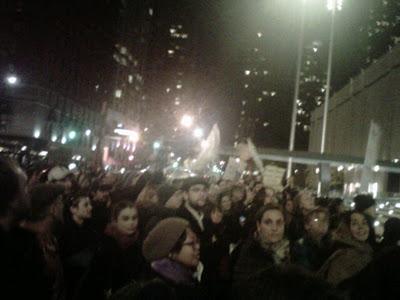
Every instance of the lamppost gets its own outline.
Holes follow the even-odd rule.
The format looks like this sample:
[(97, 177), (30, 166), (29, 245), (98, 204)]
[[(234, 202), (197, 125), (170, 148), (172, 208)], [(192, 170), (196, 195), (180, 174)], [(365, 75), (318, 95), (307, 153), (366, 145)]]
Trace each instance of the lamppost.
[[(295, 84), (295, 89), (294, 93), (292, 111), (291, 126), (289, 146), (289, 150), (291, 153), (294, 149), (296, 128), (297, 118), (297, 103), (299, 95), (300, 79), (303, 53), (304, 45), (304, 34), (305, 12), (305, 4), (307, 0), (302, 0), (301, 7), (301, 14), (300, 31), (298, 43), (296, 75)], [(292, 170), (292, 158), (290, 155), (289, 159), (287, 173), (286, 175), (288, 180), (291, 176)]]
[(322, 131), (320, 151), (322, 155), (325, 152), (326, 140), (327, 121), (328, 117), (330, 92), (332, 72), (333, 48), (334, 42), (334, 38), (335, 30), (334, 32), (335, 23), (335, 19), (336, 11), (342, 10), (343, 4), (343, 0), (328, 0), (327, 6), (331, 13), (330, 37), (329, 44), (328, 64), (327, 75), (327, 80), (325, 94), (324, 109), (323, 116)]

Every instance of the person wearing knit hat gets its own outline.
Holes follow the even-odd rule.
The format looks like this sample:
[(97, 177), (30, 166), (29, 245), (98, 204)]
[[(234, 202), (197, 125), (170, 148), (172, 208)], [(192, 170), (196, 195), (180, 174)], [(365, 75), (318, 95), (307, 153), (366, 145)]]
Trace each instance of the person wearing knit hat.
[(373, 218), (375, 218), (376, 214), (376, 203), (372, 196), (369, 194), (360, 194), (362, 195), (358, 195), (354, 198), (355, 208), (354, 206), (355, 211), (364, 213), (368, 215)]
[[(159, 278), (175, 287), (190, 286), (194, 287), (196, 284), (194, 277), (196, 269), (200, 263), (199, 259), (200, 255), (200, 245), (196, 235), (190, 228), (189, 222), (181, 218), (168, 218), (159, 222), (150, 232), (144, 241), (143, 246), (143, 254), (147, 261), (151, 262), (151, 268)], [(182, 288), (177, 288), (176, 291), (178, 295)]]

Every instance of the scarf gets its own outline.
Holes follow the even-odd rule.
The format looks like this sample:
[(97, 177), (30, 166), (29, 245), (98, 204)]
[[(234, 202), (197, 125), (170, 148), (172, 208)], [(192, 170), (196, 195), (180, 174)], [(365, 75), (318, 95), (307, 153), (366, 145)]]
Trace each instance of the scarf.
[(138, 240), (139, 233), (137, 230), (134, 234), (130, 235), (127, 235), (121, 232), (114, 223), (109, 223), (106, 228), (105, 231), (105, 235), (110, 237), (116, 240), (119, 246), (124, 250), (128, 249), (130, 247)]
[(169, 280), (176, 284), (194, 285), (193, 271), (185, 267), (181, 264), (168, 258), (163, 258), (165, 259), (158, 260), (151, 263), (151, 267), (156, 273)]
[(289, 241), (286, 239), (282, 239), (281, 241), (274, 243), (269, 243), (264, 240), (258, 235), (257, 234), (256, 239), (262, 248), (267, 252), (271, 254), (275, 264), (278, 265), (289, 262), (290, 260), (290, 252)]

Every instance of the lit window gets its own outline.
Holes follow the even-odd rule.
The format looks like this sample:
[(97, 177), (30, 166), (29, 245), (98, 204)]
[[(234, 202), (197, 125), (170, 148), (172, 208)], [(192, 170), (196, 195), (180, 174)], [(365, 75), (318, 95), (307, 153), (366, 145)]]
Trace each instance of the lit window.
[(170, 88), (166, 88), (166, 92), (168, 93), (172, 90)]
[(118, 89), (115, 91), (115, 97), (117, 98), (121, 98), (122, 94), (122, 90)]
[(270, 124), (268, 122), (264, 122), (263, 125), (265, 127), (266, 127)]
[(265, 96), (269, 95), (268, 94), (268, 92), (266, 91), (262, 91), (262, 94)]
[(250, 75), (251, 71), (249, 70), (245, 70), (245, 72), (244, 72), (246, 76)]
[(133, 77), (134, 76), (130, 75), (128, 77), (128, 82), (131, 83), (133, 82)]
[(178, 106), (180, 105), (180, 101), (179, 100), (175, 100), (175, 105)]
[(168, 52), (169, 55), (172, 55), (176, 52), (173, 50), (169, 49)]
[(245, 111), (243, 109), (241, 112), (241, 115), (245, 115)]
[(178, 89), (182, 89), (182, 84), (177, 84), (176, 87)]
[(275, 93), (277, 92), (273, 91), (270, 93), (271, 97), (273, 97), (277, 94)]
[(261, 32), (258, 32), (257, 35), (260, 39), (263, 35)]
[(248, 84), (245, 84), (244, 87), (245, 88), (247, 89), (249, 86)]
[(264, 75), (268, 75), (268, 71), (266, 70), (264, 70), (263, 73)]
[(187, 39), (188, 38), (188, 34), (184, 33), (185, 34), (181, 34), (181, 38), (183, 39)]
[(242, 105), (245, 106), (247, 102), (246, 101), (242, 101)]
[(262, 97), (260, 97), (256, 100), (258, 100), (258, 102), (262, 102), (263, 98), (262, 100)]
[(95, 85), (96, 92), (99, 88), (99, 85), (97, 85), (99, 84)]
[(150, 16), (153, 16), (154, 13), (153, 8), (149, 8), (149, 12), (148, 10)]
[(254, 48), (254, 52), (258, 52), (260, 50), (258, 48)]
[(318, 49), (317, 47), (313, 47), (314, 54), (315, 53), (319, 50)]
[(170, 31), (171, 34), (175, 34), (176, 33), (176, 29), (175, 28), (171, 28)]

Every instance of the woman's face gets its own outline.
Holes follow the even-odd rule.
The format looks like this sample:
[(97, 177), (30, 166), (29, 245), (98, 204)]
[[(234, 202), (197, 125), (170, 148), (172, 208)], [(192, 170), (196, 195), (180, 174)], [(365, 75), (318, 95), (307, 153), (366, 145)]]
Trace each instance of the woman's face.
[(285, 208), (286, 212), (291, 213), (293, 213), (294, 207), (293, 201), (291, 200), (287, 200), (285, 204)]
[(186, 238), (181, 249), (178, 254), (173, 254), (171, 258), (189, 268), (196, 268), (199, 263), (200, 255), (200, 243), (195, 233), (189, 228), (187, 228), (186, 231)]
[(77, 218), (82, 219), (84, 220), (89, 219), (92, 217), (92, 207), (90, 199), (87, 197), (81, 197), (78, 202), (77, 206), (75, 206), (71, 207), (71, 210), (72, 214), (76, 216)]
[(229, 195), (225, 195), (227, 196), (223, 196), (221, 200), (221, 207), (223, 211), (229, 211), (231, 208), (232, 204), (231, 199)]
[(278, 210), (274, 209), (273, 210), (269, 210), (265, 212), (261, 220), (261, 222), (257, 222), (257, 230), (262, 240), (268, 243), (274, 243), (278, 242), (282, 240), (284, 236), (284, 218), (282, 212)]
[(356, 213), (351, 214), (350, 229), (352, 235), (354, 239), (361, 242), (365, 242), (368, 238), (370, 231), (367, 220), (366, 219), (362, 214)]
[(136, 208), (131, 207), (127, 207), (122, 210), (121, 211), (118, 215), (116, 222), (117, 227), (121, 233), (128, 235), (132, 235), (133, 234), (137, 231), (138, 223), (138, 214)]

